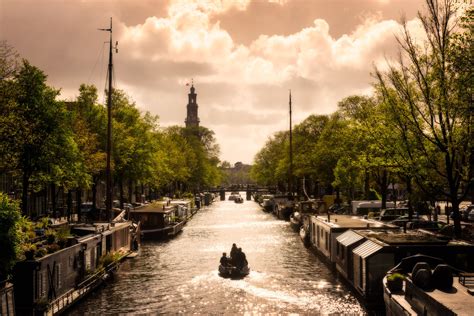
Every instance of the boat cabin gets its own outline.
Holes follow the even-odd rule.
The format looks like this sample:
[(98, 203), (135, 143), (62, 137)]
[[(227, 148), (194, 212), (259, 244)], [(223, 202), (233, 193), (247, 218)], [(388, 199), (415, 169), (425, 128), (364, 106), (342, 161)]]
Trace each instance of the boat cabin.
[(140, 222), (140, 226), (141, 235), (145, 238), (163, 238), (174, 235), (180, 231), (186, 221), (186, 217), (182, 217), (186, 213), (184, 208), (178, 206), (178, 204), (174, 204), (170, 201), (164, 201), (162, 202), (158, 202), (141, 207), (130, 211), (130, 215), (131, 219), (137, 222)]
[(397, 226), (386, 224), (376, 221), (365, 219), (364, 218), (350, 215), (333, 215), (329, 216), (310, 216), (310, 241), (311, 245), (317, 252), (321, 254), (332, 267), (335, 268), (337, 249), (337, 237), (349, 229), (356, 230), (368, 229), (368, 228), (376, 230), (379, 229), (400, 229)]
[(364, 237), (352, 230), (348, 230), (336, 238), (336, 268), (352, 285), (354, 280), (353, 265), (353, 257), (352, 253), (354, 249), (360, 245), (366, 240)]
[(353, 283), (354, 287), (358, 293), (368, 300), (381, 301), (383, 292), (382, 281), (387, 272), (404, 258), (417, 254), (439, 257), (449, 264), (462, 270), (469, 271), (474, 269), (474, 245), (466, 242), (452, 241), (441, 239), (435, 235), (430, 234), (419, 231), (413, 231), (405, 233), (397, 230), (381, 230), (377, 231), (369, 230), (359, 230), (354, 232), (362, 236), (366, 240), (352, 251), (353, 271), (354, 278)]

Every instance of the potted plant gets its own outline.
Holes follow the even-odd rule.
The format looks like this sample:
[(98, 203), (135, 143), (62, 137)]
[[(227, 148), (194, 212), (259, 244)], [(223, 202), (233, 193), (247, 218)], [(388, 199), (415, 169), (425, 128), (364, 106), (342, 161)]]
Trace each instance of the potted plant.
[(405, 276), (399, 273), (394, 273), (387, 276), (387, 285), (388, 289), (392, 292), (398, 292), (402, 290), (403, 286), (403, 281), (405, 280)]
[(27, 243), (25, 244), (24, 244), (22, 248), (23, 248), (24, 253), (26, 260), (33, 260), (37, 249), (35, 244)]

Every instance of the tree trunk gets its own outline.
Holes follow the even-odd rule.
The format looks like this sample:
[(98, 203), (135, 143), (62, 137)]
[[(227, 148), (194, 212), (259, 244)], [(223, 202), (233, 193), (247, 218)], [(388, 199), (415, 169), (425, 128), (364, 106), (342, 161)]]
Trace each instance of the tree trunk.
[(368, 170), (369, 169), (365, 169), (364, 176), (364, 199), (367, 200), (369, 199), (370, 195), (370, 176)]
[(56, 187), (54, 182), (52, 182), (50, 187), (51, 191), (51, 201), (52, 213), (52, 217), (55, 218), (57, 217), (56, 206)]
[(382, 172), (382, 176), (381, 183), (380, 187), (382, 200), (381, 203), (381, 209), (385, 209), (387, 208), (386, 203), (387, 205), (387, 191), (388, 183), (387, 185), (388, 179), (388, 174), (387, 170), (384, 169)]
[(133, 199), (133, 181), (130, 179), (128, 182), (128, 203), (132, 203)]
[(412, 219), (413, 213), (412, 202), (411, 204), (412, 192), (411, 179), (408, 175), (406, 178), (406, 184), (408, 196), (408, 220), (411, 221)]
[(461, 223), (460, 219), (459, 208), (460, 201), (456, 198), (457, 199), (453, 199), (452, 203), (452, 207), (451, 211), (453, 214), (454, 233), (456, 238), (460, 238), (462, 235)]
[(67, 219), (70, 223), (71, 220), (72, 210), (72, 193), (70, 189), (69, 189), (67, 193)]
[(123, 177), (120, 177), (119, 182), (120, 198), (120, 209), (124, 209), (124, 192), (123, 181)]
[(76, 191), (76, 206), (77, 220), (80, 221), (81, 219), (81, 206), (82, 202), (81, 197), (82, 193), (80, 188), (77, 188)]
[(96, 176), (93, 182), (91, 190), (92, 190), (92, 206), (91, 210), (93, 211), (97, 210), (97, 201), (96, 203), (97, 197), (97, 183), (98, 179)]
[(22, 188), (22, 197), (21, 208), (24, 215), (31, 215), (29, 214), (28, 205), (28, 195), (29, 183), (30, 177), (28, 173), (28, 172), (23, 171)]

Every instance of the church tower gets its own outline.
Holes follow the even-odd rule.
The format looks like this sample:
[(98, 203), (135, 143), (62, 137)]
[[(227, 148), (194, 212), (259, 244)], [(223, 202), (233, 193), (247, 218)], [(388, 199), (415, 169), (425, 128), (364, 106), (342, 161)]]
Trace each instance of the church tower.
[(190, 89), (190, 93), (188, 94), (187, 115), (186, 119), (185, 120), (185, 126), (188, 127), (198, 127), (200, 122), (198, 116), (198, 103), (197, 105), (196, 100), (197, 94), (195, 93), (195, 89), (193, 85), (193, 83)]

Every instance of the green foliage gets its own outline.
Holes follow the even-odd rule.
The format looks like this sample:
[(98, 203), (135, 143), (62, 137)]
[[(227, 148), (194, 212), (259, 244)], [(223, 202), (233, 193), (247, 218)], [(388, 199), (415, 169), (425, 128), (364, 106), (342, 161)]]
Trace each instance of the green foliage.
[(46, 85), (46, 75), (40, 70), (24, 60), (20, 68), (6, 81), (2, 81), (2, 103), (6, 105), (2, 108), (2, 123), (0, 143), (0, 152), (2, 165), (5, 169), (17, 172), (22, 176), (23, 193), (22, 198), (22, 210), (26, 214), (28, 209), (27, 204), (27, 194), (30, 189), (37, 191), (42, 189), (47, 184), (53, 182), (59, 185), (67, 186), (73, 183), (80, 175), (80, 163), (77, 159), (78, 150), (71, 133), (69, 116), (64, 103), (55, 100), (60, 92)]
[(123, 255), (119, 252), (110, 252), (100, 257), (99, 262), (99, 266), (106, 267), (111, 264), (118, 261), (121, 257)]
[(6, 195), (0, 192), (0, 247), (1, 251), (0, 262), (0, 282), (7, 277), (19, 256), (20, 252), (20, 247), (22, 240), (21, 230), (19, 228), (19, 223), (21, 220), (18, 204), (14, 201), (10, 200)]
[(284, 148), (286, 148), (286, 141), (288, 133), (284, 132), (277, 132), (274, 136), (269, 138), (262, 149), (257, 153), (254, 159), (254, 163), (251, 170), (251, 176), (253, 180), (262, 185), (276, 185), (280, 182), (288, 181), (288, 172), (286, 167), (287, 163), (286, 152)]
[[(472, 55), (473, 40), (472, 35), (472, 8), (466, 11), (461, 25), (464, 29), (457, 29), (452, 26), (456, 23), (455, 0), (440, 1), (426, 0), (428, 11), (420, 16), (427, 40), (422, 43), (416, 42), (406, 25), (399, 41), (403, 54), (402, 59), (397, 66), (391, 66), (388, 72), (375, 71), (378, 81), (377, 89), (382, 97), (386, 109), (385, 123), (399, 140), (385, 145), (394, 153), (393, 158), (403, 172), (414, 179), (417, 185), (432, 196), (452, 202), (454, 215), (458, 213), (459, 202), (465, 197), (472, 184), (472, 154), (474, 146), (472, 139), (472, 97), (474, 89)], [(456, 233), (460, 237), (461, 229), (459, 216), (454, 221)]]
[(46, 216), (47, 217), (43, 217), (38, 221), (36, 223), (36, 228), (44, 229), (48, 229), (46, 228), (50, 227), (50, 218)]
[(397, 273), (393, 273), (391, 274), (387, 277), (387, 279), (388, 281), (403, 280), (407, 279), (406, 278), (403, 274)]
[(24, 257), (28, 260), (29, 260), (33, 259), (37, 250), (37, 248), (35, 244), (29, 243), (23, 243), (21, 246), (21, 254), (18, 259), (22, 259)]
[(54, 244), (57, 240), (57, 232), (53, 229), (47, 229), (45, 232), (45, 234), (46, 240), (49, 245)]
[(68, 238), (71, 236), (70, 229), (68, 226), (64, 226), (64, 227), (59, 228), (56, 233), (56, 237), (58, 244), (62, 247), (64, 247)]

